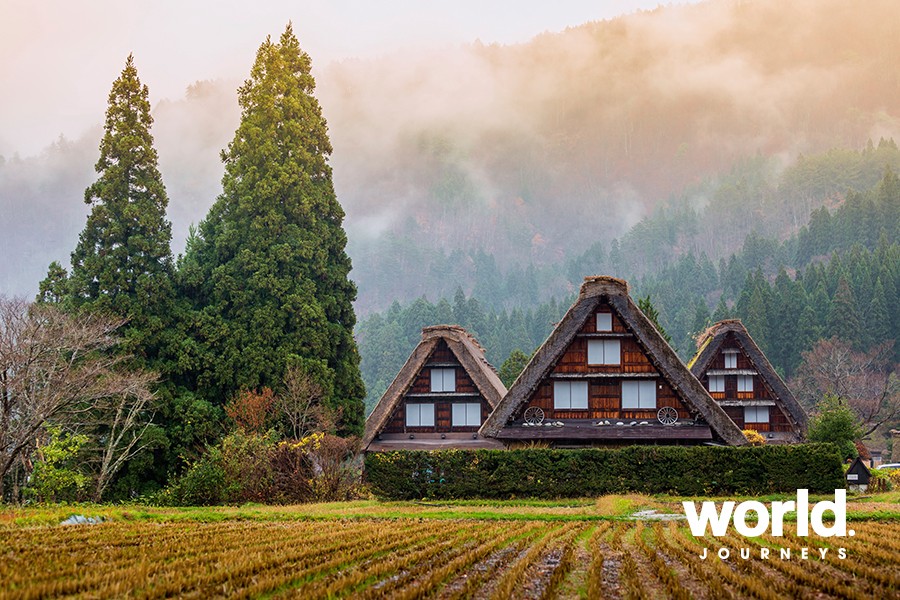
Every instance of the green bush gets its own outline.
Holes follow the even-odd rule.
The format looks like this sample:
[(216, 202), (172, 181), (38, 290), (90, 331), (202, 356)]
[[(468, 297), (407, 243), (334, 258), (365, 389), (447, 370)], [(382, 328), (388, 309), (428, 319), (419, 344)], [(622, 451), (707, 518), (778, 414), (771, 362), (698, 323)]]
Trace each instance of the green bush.
[(152, 498), (153, 503), (164, 505), (204, 505), (256, 503), (278, 504), (317, 501), (347, 500), (360, 495), (361, 466), (356, 458), (358, 451), (358, 440), (317, 433), (296, 441), (278, 441), (273, 431), (263, 434), (234, 431), (224, 438), (218, 446), (212, 447), (181, 476)]
[(870, 471), (871, 476), (868, 486), (867, 491), (871, 493), (881, 493), (891, 491), (895, 487), (891, 475), (893, 470), (884, 470), (875, 468)]
[(819, 402), (816, 407), (816, 411), (809, 424), (807, 435), (808, 439), (813, 442), (832, 443), (838, 445), (843, 459), (855, 458), (858, 454), (855, 442), (863, 436), (863, 429), (857, 422), (855, 415), (845, 403), (837, 396), (828, 393)]
[(406, 451), (369, 453), (365, 460), (365, 474), (373, 492), (381, 498), (398, 500), (484, 498), (488, 499), (585, 497), (624, 492), (663, 493), (694, 496), (709, 495), (755, 495), (807, 489), (824, 494), (844, 486), (841, 458), (837, 448), (832, 443), (751, 447), (716, 447), (634, 446), (619, 450), (599, 449), (559, 450), (553, 449)]
[(48, 439), (46, 444), (37, 448), (35, 454), (34, 468), (24, 492), (25, 497), (43, 502), (67, 502), (83, 501), (88, 497), (91, 478), (82, 472), (78, 464), (82, 461), (82, 450), (89, 441), (88, 435), (67, 433), (57, 426), (50, 426), (46, 428)]
[(155, 501), (160, 504), (169, 505), (194, 506), (204, 506), (222, 504), (226, 498), (226, 477), (221, 449), (215, 447), (210, 449), (207, 453), (190, 467), (186, 473), (179, 478), (171, 485), (158, 494)]

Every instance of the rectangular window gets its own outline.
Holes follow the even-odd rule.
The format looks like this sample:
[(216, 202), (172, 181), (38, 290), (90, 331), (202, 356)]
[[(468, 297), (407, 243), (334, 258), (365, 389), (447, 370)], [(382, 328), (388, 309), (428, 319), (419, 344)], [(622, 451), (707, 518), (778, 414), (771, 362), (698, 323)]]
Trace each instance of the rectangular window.
[(753, 383), (753, 376), (745, 375), (741, 375), (737, 377), (737, 392), (752, 392), (754, 388)]
[(737, 350), (725, 350), (724, 355), (725, 369), (737, 369)]
[(612, 313), (597, 313), (596, 318), (596, 331), (601, 332), (610, 332), (613, 330), (612, 323)]
[(475, 426), (476, 427), (481, 425), (481, 405), (478, 403), (456, 403), (452, 405), (452, 426), (457, 427)]
[(617, 365), (621, 364), (621, 347), (620, 340), (616, 339), (597, 339), (588, 341), (588, 365)]
[(431, 370), (431, 392), (456, 392), (456, 368), (435, 368)]
[(745, 423), (769, 423), (769, 406), (748, 406), (744, 408), (744, 419)]
[(622, 409), (656, 409), (656, 382), (652, 380), (646, 381), (622, 381)]
[(712, 392), (725, 392), (725, 377), (720, 375), (721, 376), (709, 376), (709, 390), (712, 394)]
[(584, 381), (554, 381), (554, 409), (588, 409), (588, 382)]
[(409, 427), (433, 427), (435, 423), (434, 417), (435, 411), (435, 405), (431, 403), (406, 404), (406, 425)]

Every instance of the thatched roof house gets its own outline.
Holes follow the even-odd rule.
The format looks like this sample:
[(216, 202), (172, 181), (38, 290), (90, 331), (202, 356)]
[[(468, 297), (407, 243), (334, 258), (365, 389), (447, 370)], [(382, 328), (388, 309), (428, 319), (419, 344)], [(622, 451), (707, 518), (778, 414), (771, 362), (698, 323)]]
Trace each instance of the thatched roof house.
[(768, 360), (740, 320), (724, 320), (713, 325), (698, 338), (698, 351), (688, 365), (692, 372), (708, 390), (710, 394), (740, 428), (757, 430), (772, 443), (791, 443), (801, 441), (805, 435), (808, 419), (807, 414)]
[(478, 429), (506, 393), (506, 389), (493, 367), (486, 360), (484, 350), (474, 337), (463, 328), (455, 325), (440, 325), (423, 328), (421, 340), (367, 419), (362, 444), (365, 450), (468, 448), (503, 447), (494, 440), (485, 440), (478, 435)]
[(576, 301), (533, 357), (500, 404), (480, 429), (481, 435), (511, 444), (540, 440), (556, 445), (693, 444), (708, 442), (742, 445), (747, 443), (741, 431), (710, 396), (631, 298), (625, 281), (611, 277), (600, 276), (586, 278)]

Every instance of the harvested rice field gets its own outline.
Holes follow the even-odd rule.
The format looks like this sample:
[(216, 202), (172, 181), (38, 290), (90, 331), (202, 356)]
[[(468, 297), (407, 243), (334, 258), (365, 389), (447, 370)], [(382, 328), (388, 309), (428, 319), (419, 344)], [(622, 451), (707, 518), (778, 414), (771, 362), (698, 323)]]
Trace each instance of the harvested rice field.
[[(798, 537), (789, 523), (783, 537), (744, 538), (732, 530), (724, 537), (694, 537), (683, 519), (632, 518), (636, 509), (662, 505), (649, 498), (618, 497), (567, 504), (528, 504), (482, 507), (466, 505), (366, 504), (346, 505), (348, 517), (335, 517), (338, 506), (186, 510), (174, 509), (81, 509), (91, 523), (60, 526), (58, 519), (72, 508), (0, 510), (0, 598), (112, 597), (255, 598), (551, 598), (900, 598), (900, 519), (878, 517), (850, 522), (856, 536), (841, 538)], [(438, 518), (441, 508), (452, 515)]]

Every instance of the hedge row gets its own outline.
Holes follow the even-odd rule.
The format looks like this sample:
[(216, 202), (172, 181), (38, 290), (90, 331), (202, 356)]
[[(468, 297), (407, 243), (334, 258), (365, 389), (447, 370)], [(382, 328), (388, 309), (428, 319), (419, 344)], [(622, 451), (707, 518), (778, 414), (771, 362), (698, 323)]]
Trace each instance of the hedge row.
[(794, 445), (750, 447), (718, 447), (634, 446), (618, 450), (598, 449), (561, 450), (555, 449), (406, 451), (368, 453), (365, 462), (366, 478), (375, 494), (381, 498), (397, 500), (487, 498), (493, 499), (586, 497), (625, 492), (661, 493), (690, 496), (725, 495), (757, 495), (806, 489), (823, 494), (845, 486), (838, 448), (830, 444)]

